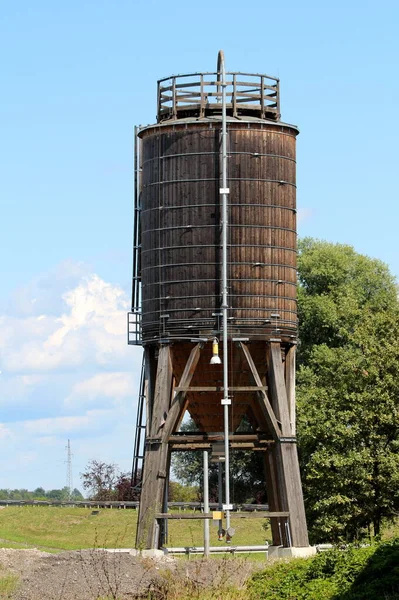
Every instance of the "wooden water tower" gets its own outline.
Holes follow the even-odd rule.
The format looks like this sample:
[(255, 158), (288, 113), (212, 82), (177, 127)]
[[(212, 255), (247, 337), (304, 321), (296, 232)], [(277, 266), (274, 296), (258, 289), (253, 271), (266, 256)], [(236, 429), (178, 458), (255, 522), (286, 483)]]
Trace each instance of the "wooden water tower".
[[(279, 80), (262, 74), (225, 73), (223, 53), (219, 53), (217, 72), (175, 76), (158, 81), (157, 124), (137, 128), (136, 149), (135, 236), (132, 311), (129, 315), (129, 343), (140, 343), (145, 350), (142, 389), (146, 412), (144, 467), (136, 544), (155, 549), (161, 542), (155, 517), (163, 508), (172, 450), (211, 448), (213, 442), (224, 442), (227, 463), (230, 449), (264, 450), (265, 480), (270, 512), (284, 514), (271, 519), (274, 546), (305, 547), (309, 545), (295, 438), (295, 354), (297, 341), (296, 270), (296, 170), (295, 151), (298, 128), (280, 121)], [(200, 431), (185, 435), (178, 432), (185, 410), (189, 413)], [(253, 426), (250, 433), (236, 433), (243, 418)], [(231, 507), (229, 497), (225, 497), (227, 518)]]

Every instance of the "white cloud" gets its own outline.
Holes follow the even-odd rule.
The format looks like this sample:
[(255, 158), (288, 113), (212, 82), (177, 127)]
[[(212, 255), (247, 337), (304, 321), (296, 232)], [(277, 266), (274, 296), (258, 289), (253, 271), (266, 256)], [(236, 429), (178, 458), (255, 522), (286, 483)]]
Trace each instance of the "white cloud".
[(133, 373), (129, 372), (113, 372), (109, 373), (99, 373), (85, 380), (77, 382), (73, 387), (71, 393), (65, 401), (66, 406), (78, 405), (95, 402), (100, 398), (105, 398), (110, 399), (115, 402), (124, 398), (132, 397), (135, 384), (135, 379)]
[(86, 431), (91, 427), (94, 429), (100, 423), (102, 424), (106, 422), (113, 421), (112, 415), (112, 411), (108, 410), (91, 410), (80, 416), (70, 416), (50, 418), (46, 418), (21, 422), (22, 428), (25, 433), (42, 436), (51, 431), (53, 435), (58, 434), (72, 434), (77, 432)]
[(1, 321), (0, 346), (2, 356), (0, 360), (2, 369), (9, 372), (47, 372), (57, 369), (70, 369), (85, 365), (100, 365), (104, 367), (121, 366), (121, 361), (128, 364), (129, 352), (126, 342), (126, 314), (129, 304), (125, 293), (120, 287), (106, 283), (96, 275), (84, 276), (74, 289), (65, 292), (62, 296), (67, 309), (61, 316), (47, 315), (20, 318), (3, 316)]
[(0, 423), (0, 440), (4, 440), (11, 437), (11, 433), (10, 431), (4, 424)]
[[(0, 402), (3, 422), (0, 426), (0, 470), (2, 474), (2, 487), (56, 488), (65, 486), (66, 440), (71, 439), (74, 472), (82, 471), (90, 459), (94, 458), (117, 463), (124, 470), (131, 469), (135, 414), (134, 407), (140, 373), (141, 349), (126, 346), (126, 315), (129, 305), (128, 295), (121, 287), (104, 281), (99, 275), (88, 272), (86, 267), (68, 261), (52, 273), (44, 274), (14, 293), (10, 302), (3, 301), (2, 306), (8, 306), (0, 316)], [(81, 485), (77, 474), (75, 485)]]

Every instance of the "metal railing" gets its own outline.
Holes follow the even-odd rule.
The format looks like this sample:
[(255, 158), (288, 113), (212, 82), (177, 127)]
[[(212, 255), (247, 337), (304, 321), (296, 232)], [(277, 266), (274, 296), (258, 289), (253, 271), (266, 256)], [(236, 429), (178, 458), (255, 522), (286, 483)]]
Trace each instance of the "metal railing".
[[(222, 85), (220, 73), (205, 72), (171, 76), (158, 81), (158, 101), (157, 118), (158, 122), (194, 116), (200, 118), (216, 114), (221, 114), (222, 104)], [(263, 74), (252, 74), (236, 72), (228, 72), (226, 76), (226, 111), (228, 116), (238, 117), (248, 115), (256, 116), (263, 119), (280, 120), (279, 79)]]
[(129, 312), (127, 315), (127, 341), (129, 345), (141, 345), (141, 323), (142, 317), (141, 312)]
[[(87, 500), (77, 501), (58, 501), (36, 500), (0, 500), (0, 506), (49, 506), (72, 507), (95, 508), (111, 508), (122, 509), (127, 508), (134, 509), (138, 509), (139, 505), (139, 501), (91, 501)], [(168, 508), (174, 508), (180, 510), (204, 511), (204, 506), (203, 502), (168, 502)], [(270, 507), (266, 504), (233, 504), (233, 510), (239, 512), (246, 512), (267, 511)], [(219, 505), (216, 503), (209, 503), (210, 510), (217, 510)]]
[(140, 216), (141, 212), (141, 164), (140, 141), (138, 137), (138, 128), (135, 126), (134, 149), (134, 213), (133, 236), (133, 263), (132, 286), (131, 311), (128, 314), (128, 332), (127, 336), (129, 345), (141, 345), (141, 220)]

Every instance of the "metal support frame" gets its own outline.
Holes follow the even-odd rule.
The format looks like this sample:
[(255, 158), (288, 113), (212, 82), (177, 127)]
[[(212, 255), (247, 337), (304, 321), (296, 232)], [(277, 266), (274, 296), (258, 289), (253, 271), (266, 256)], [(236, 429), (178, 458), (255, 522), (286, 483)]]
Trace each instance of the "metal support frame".
[[(208, 450), (203, 451), (203, 486), (204, 508), (204, 512), (209, 514), (209, 477), (208, 460), (209, 456), (208, 454)], [(207, 557), (209, 556), (210, 541), (209, 520), (204, 520), (204, 556)]]
[(228, 272), (227, 274), (228, 262), (227, 250), (228, 242), (228, 199), (229, 191), (227, 185), (227, 133), (226, 110), (226, 77), (224, 55), (223, 51), (219, 51), (217, 68), (218, 74), (218, 80), (222, 90), (222, 120), (221, 143), (221, 186), (220, 193), (222, 205), (222, 316), (223, 358), (223, 392), (224, 432), (225, 460), (225, 498), (226, 520), (226, 529), (230, 528), (230, 468), (229, 445), (229, 405), (231, 402), (229, 395), (228, 368), (229, 370), (228, 353)]

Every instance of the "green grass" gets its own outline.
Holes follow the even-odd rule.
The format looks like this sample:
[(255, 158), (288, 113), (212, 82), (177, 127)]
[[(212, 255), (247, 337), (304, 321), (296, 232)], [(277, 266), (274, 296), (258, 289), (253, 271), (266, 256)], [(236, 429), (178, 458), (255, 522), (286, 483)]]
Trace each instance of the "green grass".
[[(21, 507), (8, 507), (0, 513), (0, 538), (23, 545), (33, 546), (44, 549), (69, 550), (76, 550), (95, 546), (100, 547), (126, 547), (133, 546), (135, 534), (137, 516), (136, 511), (101, 509), (98, 515), (91, 515), (91, 509), (58, 507), (35, 507), (23, 506)], [(1, 546), (5, 545), (1, 541)]]
[[(235, 534), (232, 540), (232, 545), (264, 545), (266, 540), (271, 541), (271, 533), (269, 528), (266, 532), (261, 525), (266, 521), (263, 519), (253, 519), (235, 518), (232, 516), (231, 521), (231, 525), (235, 530)], [(169, 524), (168, 547), (193, 546), (203, 546), (203, 521), (189, 520), (175, 521), (170, 519)], [(221, 542), (217, 541), (218, 521), (210, 521), (210, 544), (213, 546), (222, 545), (226, 545), (225, 541)]]
[(19, 584), (19, 579), (16, 575), (4, 572), (2, 567), (0, 567), (0, 598), (4, 599), (11, 598), (16, 590)]
[[(0, 512), (0, 538), (5, 541), (0, 543), (1, 547), (35, 547), (48, 551), (77, 550), (82, 548), (99, 547), (113, 548), (134, 547), (137, 521), (137, 510), (100, 509), (98, 515), (92, 515), (92, 509), (59, 507), (22, 506), (20, 507), (8, 507)], [(189, 520), (174, 521), (169, 520), (169, 546), (203, 546), (203, 521)], [(270, 530), (265, 531), (262, 527), (263, 519), (240, 519), (232, 517), (230, 525), (236, 529), (236, 533), (232, 541), (233, 545), (253, 545), (264, 544), (266, 539), (270, 539)], [(225, 544), (217, 541), (217, 522), (210, 521), (211, 545)]]

